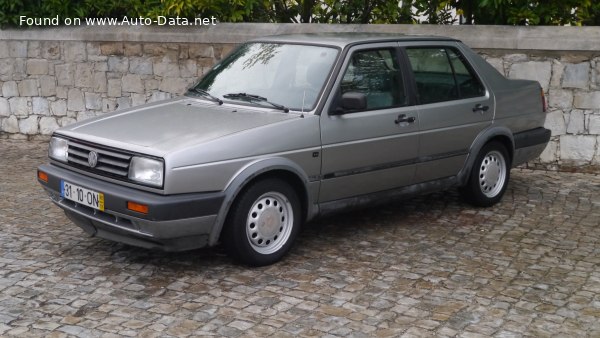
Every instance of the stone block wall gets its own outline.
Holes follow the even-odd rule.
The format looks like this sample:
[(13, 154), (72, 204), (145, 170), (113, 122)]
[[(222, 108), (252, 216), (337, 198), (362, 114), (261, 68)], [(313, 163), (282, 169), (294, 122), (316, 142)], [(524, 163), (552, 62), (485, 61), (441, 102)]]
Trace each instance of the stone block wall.
[(66, 41), (0, 41), (0, 132), (3, 138), (23, 138), (50, 135), (56, 128), (100, 114), (180, 95), (224, 54), (229, 52), (233, 45), (215, 44), (145, 43)]
[(484, 56), (491, 64), (508, 77), (538, 80), (546, 92), (550, 108), (545, 126), (552, 130), (552, 140), (540, 158), (527, 165), (531, 167), (560, 170), (600, 172), (600, 27), (511, 27), (487, 26), (383, 25), (220, 24), (216, 26), (198, 28), (138, 27), (71, 27), (0, 31), (0, 138), (34, 139), (47, 137), (57, 128), (89, 117), (178, 95), (238, 44), (251, 38), (273, 34), (334, 31), (357, 32), (388, 32), (407, 34), (450, 36), (461, 40)]
[(549, 107), (545, 127), (552, 131), (552, 140), (540, 157), (529, 165), (536, 168), (556, 169), (574, 171), (600, 172), (600, 57), (575, 53), (562, 53), (558, 55), (539, 53), (499, 54), (482, 51), (482, 56), (491, 64), (508, 78), (537, 80), (542, 86), (546, 94)]

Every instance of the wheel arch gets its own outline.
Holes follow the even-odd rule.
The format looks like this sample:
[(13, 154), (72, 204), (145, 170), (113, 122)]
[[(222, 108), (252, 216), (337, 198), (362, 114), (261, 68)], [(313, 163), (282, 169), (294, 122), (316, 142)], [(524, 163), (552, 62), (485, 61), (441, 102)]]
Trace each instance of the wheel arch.
[(504, 145), (508, 151), (510, 164), (509, 167), (510, 169), (514, 155), (514, 138), (512, 132), (507, 127), (500, 126), (489, 128), (481, 132), (476, 138), (471, 147), (465, 164), (458, 175), (459, 186), (464, 186), (468, 180), (475, 161), (481, 149), (490, 142), (497, 141)]
[(229, 212), (233, 204), (242, 191), (254, 183), (263, 179), (274, 177), (280, 178), (291, 185), (298, 195), (302, 210), (302, 221), (307, 220), (311, 215), (316, 213), (311, 210), (312, 202), (308, 187), (309, 178), (299, 165), (286, 158), (271, 158), (254, 161), (238, 171), (230, 181), (225, 189), (225, 197), (210, 235), (208, 245), (215, 245), (219, 239)]

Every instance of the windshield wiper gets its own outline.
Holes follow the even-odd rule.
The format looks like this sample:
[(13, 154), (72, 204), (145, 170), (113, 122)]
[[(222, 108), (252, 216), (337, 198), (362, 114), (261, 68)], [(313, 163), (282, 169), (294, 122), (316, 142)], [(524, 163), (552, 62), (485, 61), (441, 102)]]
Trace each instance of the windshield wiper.
[(220, 105), (224, 104), (223, 103), (223, 101), (217, 97), (212, 95), (207, 91), (199, 88), (193, 87), (189, 89), (188, 92), (194, 92), (199, 94), (205, 97), (210, 99), (210, 100), (219, 104)]
[(263, 102), (269, 104), (274, 107), (287, 113), (289, 112), (289, 108), (288, 108), (283, 105), (271, 102), (266, 98), (258, 95), (249, 94), (245, 93), (229, 93), (231, 94), (227, 94), (223, 95), (224, 98), (237, 99), (245, 100), (251, 102)]

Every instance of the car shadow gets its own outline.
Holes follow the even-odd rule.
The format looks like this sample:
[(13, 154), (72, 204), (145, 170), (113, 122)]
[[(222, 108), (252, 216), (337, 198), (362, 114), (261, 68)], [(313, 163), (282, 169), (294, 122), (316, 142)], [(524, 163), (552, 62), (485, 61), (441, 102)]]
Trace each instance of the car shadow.
[[(395, 232), (419, 229), (442, 216), (452, 218), (464, 208), (472, 208), (462, 201), (456, 190), (449, 190), (402, 200), (394, 200), (384, 203), (329, 215), (305, 224), (297, 239), (293, 248), (283, 261), (292, 262), (313, 256), (310, 251), (318, 252), (323, 251), (323, 246), (328, 246), (334, 250), (336, 245), (351, 242), (358, 238), (369, 241), (376, 241), (381, 234), (389, 234)], [(99, 254), (114, 262), (123, 262), (131, 264), (150, 264), (163, 270), (174, 272), (188, 269), (199, 270), (206, 270), (222, 268), (246, 269), (247, 267), (239, 264), (228, 257), (223, 246), (219, 245), (213, 247), (180, 252), (167, 252), (145, 249), (101, 239), (86, 239), (86, 241), (95, 241), (93, 248), (95, 255)]]

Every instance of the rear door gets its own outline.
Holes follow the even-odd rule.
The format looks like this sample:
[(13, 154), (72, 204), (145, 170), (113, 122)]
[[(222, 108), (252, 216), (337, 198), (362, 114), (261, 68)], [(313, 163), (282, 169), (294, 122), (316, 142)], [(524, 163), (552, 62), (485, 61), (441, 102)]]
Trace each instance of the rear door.
[(478, 134), (492, 123), (494, 106), (494, 98), (482, 81), (453, 42), (439, 45), (429, 46), (408, 45), (405, 49), (417, 95), (420, 126), (419, 157), (415, 175), (415, 183), (423, 182), (456, 175), (464, 165), (471, 145)]
[[(412, 183), (418, 149), (418, 124), (416, 108), (410, 102), (406, 84), (408, 80), (405, 76), (407, 72), (396, 42), (353, 46), (349, 51), (321, 116), (322, 158), (322, 181), (319, 202), (325, 202), (337, 200), (408, 185)], [(367, 109), (335, 114), (341, 95), (347, 92), (363, 93), (367, 99)]]

